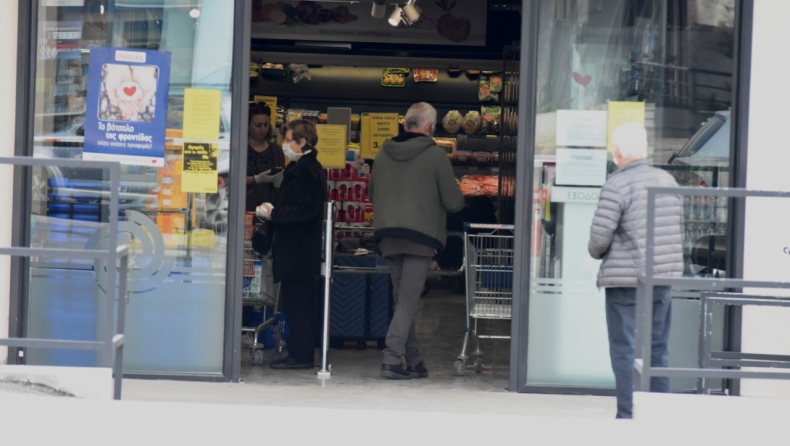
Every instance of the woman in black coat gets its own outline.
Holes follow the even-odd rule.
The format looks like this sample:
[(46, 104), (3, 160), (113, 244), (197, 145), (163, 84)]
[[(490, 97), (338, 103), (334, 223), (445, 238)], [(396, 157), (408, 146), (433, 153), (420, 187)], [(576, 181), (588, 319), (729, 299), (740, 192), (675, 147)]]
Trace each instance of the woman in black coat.
[(327, 199), (326, 177), (322, 166), (317, 159), (317, 151), (314, 146), (317, 142), (315, 124), (309, 121), (298, 120), (287, 123), (282, 147), (284, 154), (292, 161), (285, 169), (277, 198), (274, 204), (264, 203), (256, 211), (260, 217), (272, 221), (274, 230), (273, 253), (273, 269), (274, 281), (281, 284), (280, 298), (291, 330), (288, 346), (288, 357), (270, 363), (271, 368), (288, 369), (314, 369), (314, 347), (318, 329), (315, 322), (318, 306), (314, 296), (314, 285), (320, 273), (322, 250), (322, 223), (325, 203)]

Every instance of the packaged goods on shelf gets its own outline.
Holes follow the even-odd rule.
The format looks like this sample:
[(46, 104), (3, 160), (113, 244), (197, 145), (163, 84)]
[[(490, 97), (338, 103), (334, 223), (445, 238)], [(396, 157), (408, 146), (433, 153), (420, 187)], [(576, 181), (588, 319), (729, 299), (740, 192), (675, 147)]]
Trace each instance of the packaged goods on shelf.
[(462, 126), (465, 133), (469, 135), (477, 134), (480, 130), (482, 122), (482, 120), (479, 112), (475, 111), (470, 111), (464, 116)]
[(414, 77), (414, 82), (429, 82), (434, 83), (438, 81), (438, 69), (415, 68), (413, 71)]
[(486, 134), (498, 134), (500, 130), (500, 122), (502, 110), (500, 106), (481, 106), (482, 126), (481, 133)]
[(463, 121), (463, 117), (458, 110), (450, 110), (444, 117), (442, 121), (442, 125), (445, 131), (452, 134), (458, 133), (461, 129)]
[(461, 177), (461, 191), (464, 196), (481, 196), (496, 197), (499, 192), (499, 177), (495, 175), (489, 175), (476, 174)]

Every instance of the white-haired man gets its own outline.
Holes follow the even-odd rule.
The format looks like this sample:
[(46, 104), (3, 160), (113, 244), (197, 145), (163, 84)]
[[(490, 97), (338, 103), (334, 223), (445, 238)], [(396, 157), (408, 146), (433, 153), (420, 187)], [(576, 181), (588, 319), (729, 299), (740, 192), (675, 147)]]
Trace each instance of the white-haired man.
[[(619, 170), (610, 175), (603, 187), (590, 232), (589, 253), (594, 259), (602, 259), (596, 286), (606, 289), (606, 313), (612, 366), (616, 380), (617, 418), (632, 418), (635, 310), (637, 275), (644, 272), (647, 216), (647, 188), (652, 187), (678, 187), (675, 179), (667, 172), (651, 166), (647, 161), (647, 138), (645, 129), (641, 124), (629, 123), (616, 128), (612, 136), (613, 156)], [(654, 274), (658, 276), (681, 276), (683, 269), (683, 228), (682, 203), (679, 197), (663, 195), (656, 198)], [(656, 287), (654, 291), (652, 339), (652, 366), (667, 367), (669, 358), (668, 347), (671, 313), (671, 287)], [(670, 392), (668, 378), (651, 378), (651, 392)]]
[[(413, 105), (406, 113), (403, 133), (385, 142), (374, 163), (368, 190), (374, 207), (374, 235), (381, 255), (389, 260), (395, 309), (388, 331), (381, 370), (381, 377), (394, 379), (427, 378), (428, 372), (423, 362), (415, 333), (414, 322), (420, 297), (433, 257), (446, 243), (446, 217), (448, 212), (458, 212), (464, 207), (464, 200), (446, 152), (437, 146), (432, 137), (436, 125), (437, 111), (425, 102)], [(404, 358), (407, 366), (403, 367)]]

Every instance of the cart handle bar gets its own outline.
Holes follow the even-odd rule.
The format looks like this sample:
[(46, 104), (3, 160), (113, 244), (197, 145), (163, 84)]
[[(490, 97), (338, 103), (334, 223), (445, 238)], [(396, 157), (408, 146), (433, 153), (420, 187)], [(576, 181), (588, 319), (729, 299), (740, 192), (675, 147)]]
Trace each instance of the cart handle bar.
[(514, 229), (514, 225), (490, 224), (476, 224), (464, 223), (464, 228), (466, 232), (470, 229), (495, 229), (512, 230)]

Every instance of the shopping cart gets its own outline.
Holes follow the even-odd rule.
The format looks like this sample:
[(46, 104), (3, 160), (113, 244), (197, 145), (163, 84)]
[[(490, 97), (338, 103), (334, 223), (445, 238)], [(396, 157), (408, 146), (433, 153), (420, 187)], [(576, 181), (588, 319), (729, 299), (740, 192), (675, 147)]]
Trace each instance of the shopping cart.
[(476, 373), (481, 373), (483, 368), (482, 354), (479, 339), (510, 339), (511, 336), (483, 335), (478, 332), (478, 321), (482, 319), (508, 321), (512, 319), (514, 235), (514, 225), (466, 224), (464, 234), (465, 254), (467, 322), (461, 353), (454, 365), (456, 375), (460, 376), (464, 375), (468, 362), (467, 349), (470, 337), (475, 340), (474, 363)]
[(273, 280), (271, 255), (261, 256), (253, 250), (251, 241), (245, 241), (244, 253), (243, 284), (243, 306), (252, 307), (264, 313), (264, 320), (255, 327), (242, 327), (242, 332), (246, 335), (250, 351), (250, 360), (253, 365), (263, 365), (263, 354), (264, 344), (260, 342), (261, 332), (272, 326), (275, 334), (275, 351), (271, 360), (278, 359), (286, 345), (283, 340), (284, 322), (278, 317), (279, 285), (275, 285)]

